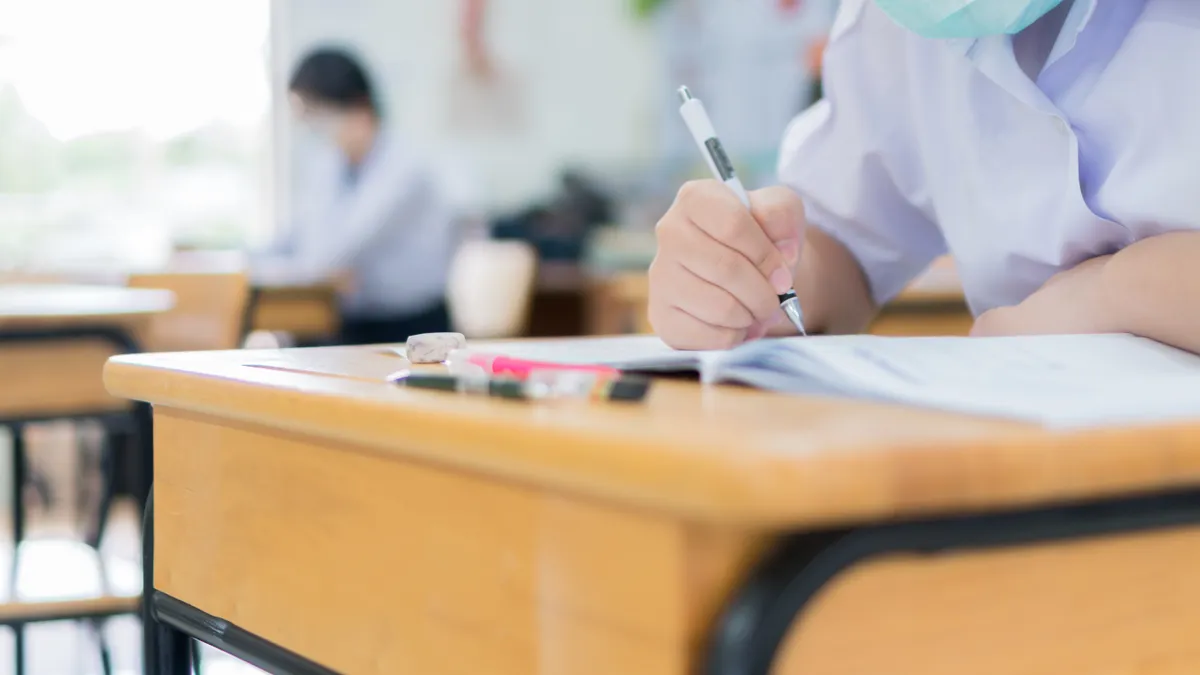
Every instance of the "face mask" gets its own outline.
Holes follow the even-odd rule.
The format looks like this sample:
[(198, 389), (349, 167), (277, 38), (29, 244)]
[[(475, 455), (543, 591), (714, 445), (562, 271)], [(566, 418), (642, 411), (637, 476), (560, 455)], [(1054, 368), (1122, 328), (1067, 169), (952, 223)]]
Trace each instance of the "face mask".
[(1019, 32), (1060, 4), (1063, 0), (875, 0), (876, 4), (897, 23), (920, 36), (928, 38), (978, 38), (992, 35), (1013, 34)]
[(304, 126), (311, 134), (328, 142), (334, 142), (338, 137), (344, 120), (341, 115), (334, 113), (307, 114), (301, 119)]

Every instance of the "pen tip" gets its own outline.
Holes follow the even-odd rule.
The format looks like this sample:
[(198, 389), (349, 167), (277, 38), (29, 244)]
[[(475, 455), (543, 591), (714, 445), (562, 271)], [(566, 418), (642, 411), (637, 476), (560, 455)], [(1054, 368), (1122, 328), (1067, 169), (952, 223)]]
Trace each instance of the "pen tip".
[(803, 321), (803, 312), (798, 299), (792, 292), (782, 303), (782, 308), (787, 317), (802, 335), (807, 336)]

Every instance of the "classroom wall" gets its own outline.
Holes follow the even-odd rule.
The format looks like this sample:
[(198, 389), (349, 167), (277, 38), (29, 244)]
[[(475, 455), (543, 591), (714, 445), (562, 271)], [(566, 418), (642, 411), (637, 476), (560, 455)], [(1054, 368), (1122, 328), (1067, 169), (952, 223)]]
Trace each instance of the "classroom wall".
[[(277, 0), (274, 10), (273, 60), (277, 90), (283, 91), (289, 71), (300, 54), (317, 43), (338, 42), (355, 46), (369, 61), (385, 91), (389, 122), (451, 163), (477, 167), (478, 200), (491, 208), (515, 207), (550, 191), (556, 168), (571, 160), (603, 164), (627, 162), (654, 155), (657, 80), (663, 75), (651, 65), (656, 59), (652, 23), (633, 19), (623, 0), (500, 0), (493, 2), (487, 34), (519, 105), (518, 125), (490, 131), (467, 131), (453, 122), (454, 92), (459, 70), (458, 1), (448, 0)], [(277, 112), (280, 129), (277, 142), (280, 166), (296, 166), (289, 153), (299, 151), (282, 109)], [(481, 110), (496, 106), (495, 98), (473, 104)]]
[[(503, 97), (464, 98), (459, 37), (460, 0), (273, 0), (273, 66), (277, 92), (283, 92), (289, 72), (300, 55), (316, 44), (332, 42), (352, 45), (367, 58), (384, 90), (389, 122), (435, 156), (461, 202), (483, 213), (520, 207), (549, 193), (563, 164), (573, 163), (600, 170), (610, 182), (640, 182), (640, 190), (667, 199), (681, 179), (704, 174), (704, 165), (678, 117), (675, 87), (686, 82), (702, 98), (745, 180), (753, 187), (773, 182), (776, 148), (787, 122), (805, 106), (812, 82), (807, 63), (810, 46), (827, 31), (838, 0), (671, 0), (653, 17), (635, 18), (631, 0), (490, 0), (486, 36), (500, 64)], [(288, 191), (303, 160), (303, 149), (288, 123), (286, 106), (277, 107), (276, 163), (285, 179), (279, 183), (277, 211), (285, 222), (293, 202)], [(486, 113), (515, 103), (516, 123), (481, 129), (459, 124), (454, 112)]]

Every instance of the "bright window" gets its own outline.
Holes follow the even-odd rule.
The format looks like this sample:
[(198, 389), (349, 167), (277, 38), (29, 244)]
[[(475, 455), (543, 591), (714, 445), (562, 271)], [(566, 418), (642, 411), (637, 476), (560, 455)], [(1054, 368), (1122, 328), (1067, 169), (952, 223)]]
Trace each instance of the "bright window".
[(261, 237), (270, 224), (269, 40), (270, 0), (5, 0), (0, 3), (0, 268), (77, 261), (134, 263), (158, 260), (174, 245), (231, 246)]

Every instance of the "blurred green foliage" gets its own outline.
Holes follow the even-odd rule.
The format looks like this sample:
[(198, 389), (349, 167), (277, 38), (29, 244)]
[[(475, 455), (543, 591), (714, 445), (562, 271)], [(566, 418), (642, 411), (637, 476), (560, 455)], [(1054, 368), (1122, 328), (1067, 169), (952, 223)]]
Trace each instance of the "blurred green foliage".
[(645, 17), (650, 15), (663, 4), (666, 0), (632, 0), (633, 8), (637, 16), (641, 17)]

